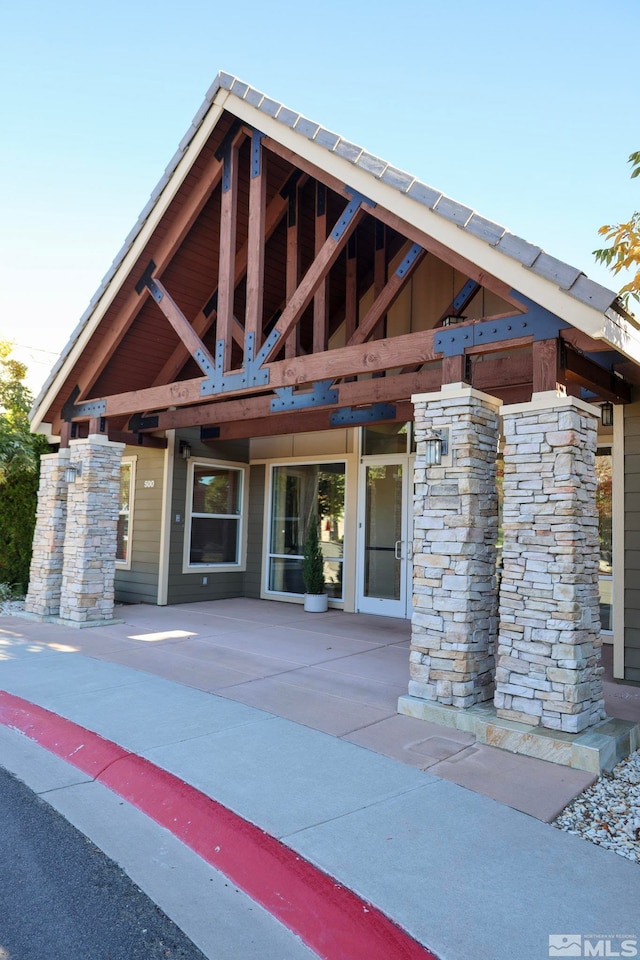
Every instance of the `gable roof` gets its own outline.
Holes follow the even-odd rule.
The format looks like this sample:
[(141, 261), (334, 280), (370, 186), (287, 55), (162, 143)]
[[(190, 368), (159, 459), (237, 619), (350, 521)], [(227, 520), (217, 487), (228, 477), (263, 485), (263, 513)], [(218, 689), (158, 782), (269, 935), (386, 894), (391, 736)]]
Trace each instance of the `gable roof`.
[(589, 279), (581, 270), (562, 261), (418, 179), (272, 99), (230, 74), (219, 72), (173, 156), (84, 313), (41, 390), (31, 413), (34, 430), (40, 426), (55, 390), (77, 357), (131, 266), (134, 253), (147, 238), (151, 224), (156, 225), (198, 155), (201, 148), (224, 111), (250, 123), (327, 172), (332, 174), (441, 242), (558, 315), (582, 331), (640, 363), (640, 322), (627, 311), (615, 292)]

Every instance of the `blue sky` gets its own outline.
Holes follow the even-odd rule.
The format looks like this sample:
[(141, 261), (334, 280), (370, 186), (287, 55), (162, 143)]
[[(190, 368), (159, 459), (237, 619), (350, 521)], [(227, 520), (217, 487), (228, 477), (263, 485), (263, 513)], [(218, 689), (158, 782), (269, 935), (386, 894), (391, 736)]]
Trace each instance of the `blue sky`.
[(587, 0), (540, 0), (534, 5), (460, 0), (390, 3), (379, 0), (325, 0), (315, 5), (282, 1), (215, 4), (196, 0), (115, 0), (101, 5), (73, 0), (27, 0), (3, 11), (0, 41), (0, 105), (2, 148), (0, 152), (0, 335), (26, 347), (35, 390), (71, 333), (180, 140), (217, 72), (222, 68), (411, 173), (616, 289), (620, 282), (592, 260), (600, 224), (625, 219), (640, 205), (640, 180), (630, 181), (627, 155), (640, 147), (634, 50), (640, 27), (638, 0), (620, 0), (613, 6)]

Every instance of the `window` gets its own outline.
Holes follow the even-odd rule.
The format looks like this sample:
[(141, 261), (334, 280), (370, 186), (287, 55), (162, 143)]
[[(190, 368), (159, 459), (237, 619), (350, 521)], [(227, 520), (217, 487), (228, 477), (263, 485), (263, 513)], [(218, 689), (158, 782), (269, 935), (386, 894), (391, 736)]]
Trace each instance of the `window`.
[(119, 500), (119, 507), (117, 527), (116, 562), (120, 567), (130, 568), (131, 563), (131, 538), (135, 459), (122, 460), (121, 466)]
[(240, 567), (243, 562), (243, 509), (245, 478), (245, 468), (203, 461), (192, 461), (189, 466), (185, 561), (186, 572), (194, 567), (221, 568)]
[(345, 463), (305, 463), (274, 466), (272, 472), (270, 529), (267, 580), (267, 591), (277, 593), (304, 595), (302, 572), (303, 551), (309, 524), (313, 517), (319, 520), (320, 545), (324, 557), (325, 589), (331, 599), (343, 600), (343, 555), (344, 533)]
[(596, 459), (597, 501), (599, 524), (600, 558), (599, 569), (600, 615), (602, 630), (611, 631), (613, 627), (612, 620), (612, 457), (610, 448), (600, 448), (597, 452)]

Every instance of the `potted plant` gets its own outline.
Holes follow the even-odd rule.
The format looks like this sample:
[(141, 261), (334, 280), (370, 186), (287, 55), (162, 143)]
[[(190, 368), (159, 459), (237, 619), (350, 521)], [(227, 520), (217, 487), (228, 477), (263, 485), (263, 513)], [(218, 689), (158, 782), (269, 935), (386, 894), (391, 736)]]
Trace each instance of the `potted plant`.
[(309, 524), (304, 549), (302, 574), (305, 589), (304, 604), (304, 610), (310, 612), (325, 612), (328, 607), (328, 598), (325, 591), (324, 570), (324, 560), (318, 537), (318, 521), (316, 517), (312, 517)]

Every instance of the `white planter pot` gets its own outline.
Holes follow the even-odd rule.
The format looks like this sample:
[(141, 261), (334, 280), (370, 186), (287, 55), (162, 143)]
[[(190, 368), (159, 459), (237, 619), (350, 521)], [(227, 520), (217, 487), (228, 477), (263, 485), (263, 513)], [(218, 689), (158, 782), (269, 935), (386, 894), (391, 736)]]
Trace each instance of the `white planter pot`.
[(326, 612), (328, 608), (328, 595), (323, 593), (318, 595), (308, 594), (304, 594), (304, 610), (308, 612)]

